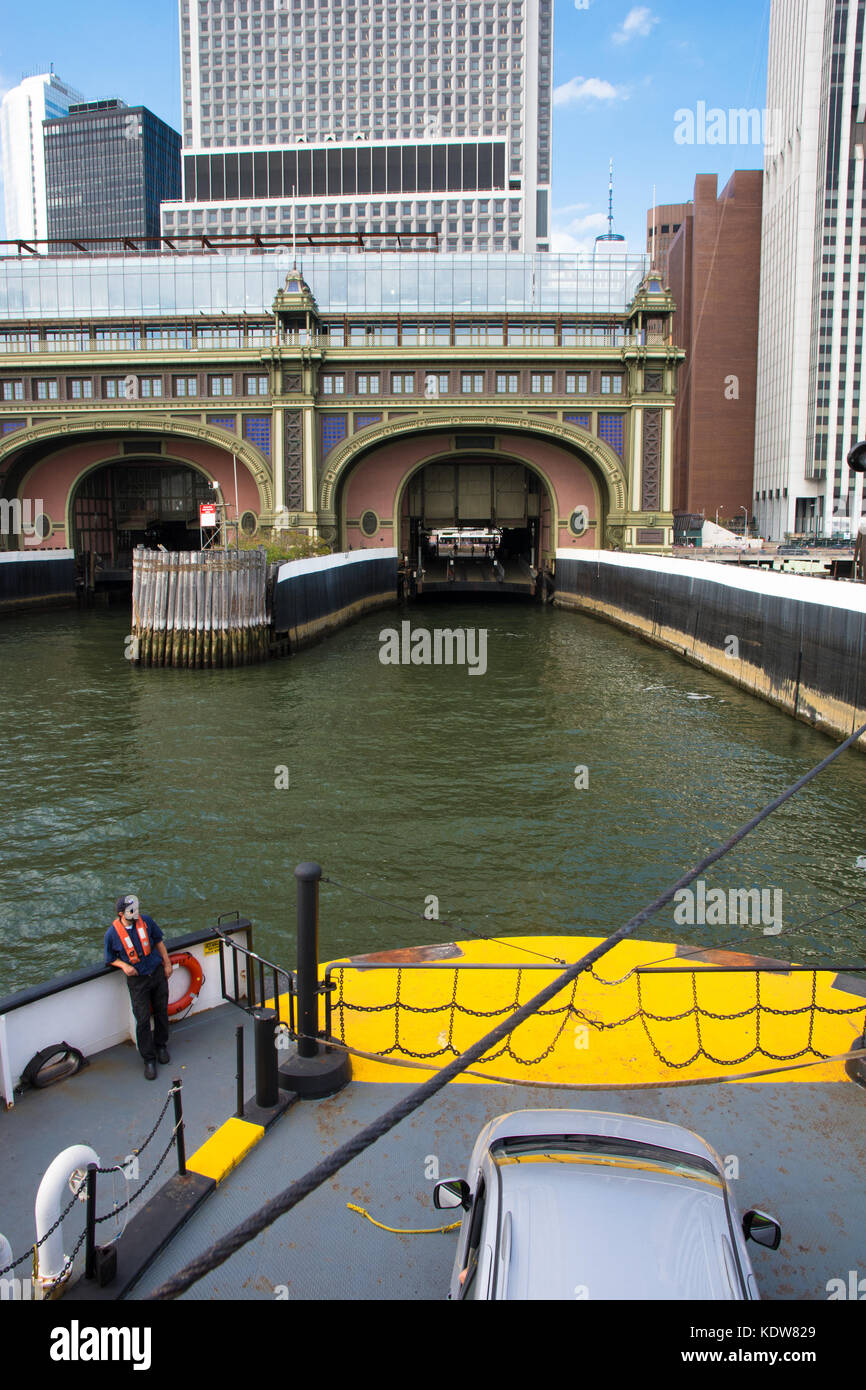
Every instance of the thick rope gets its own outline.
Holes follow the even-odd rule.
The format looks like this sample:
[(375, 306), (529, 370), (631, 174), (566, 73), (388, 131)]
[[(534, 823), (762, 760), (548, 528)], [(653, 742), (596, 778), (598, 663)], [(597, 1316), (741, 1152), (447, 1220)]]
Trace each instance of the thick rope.
[(724, 856), (866, 734), (865, 724), (814, 767), (663, 893), (500, 1024), (436, 1074), (363, 1129), (222, 1238), (148, 1296), (150, 1300), (175, 1298), (225, 1261), (279, 1217), (288, 1212), (435, 1095), (578, 978), (580, 974), (631, 935), (650, 918)]

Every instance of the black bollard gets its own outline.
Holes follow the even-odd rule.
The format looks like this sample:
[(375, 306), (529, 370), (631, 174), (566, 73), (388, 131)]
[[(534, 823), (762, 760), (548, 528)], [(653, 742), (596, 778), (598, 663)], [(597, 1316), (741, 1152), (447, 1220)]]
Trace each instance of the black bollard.
[(315, 1040), (318, 1034), (318, 937), (319, 915), (319, 884), (322, 874), (321, 866), (314, 863), (303, 863), (296, 868), (297, 890), (297, 964), (298, 986), (298, 1055), (305, 1058), (316, 1057), (319, 1046)]
[(279, 1098), (278, 1062), (276, 1043), (276, 1027), (277, 1015), (275, 1010), (260, 1008), (253, 1011), (254, 1031), (255, 1078), (256, 1091), (255, 1096), (256, 1105), (263, 1110), (270, 1109), (277, 1105)]
[(95, 1215), (96, 1199), (97, 1165), (91, 1162), (87, 1167), (86, 1178), (86, 1195), (87, 1199), (86, 1210), (85, 1267), (85, 1279), (93, 1280), (96, 1273)]
[(279, 1068), (279, 1085), (303, 1098), (318, 1099), (334, 1094), (348, 1082), (351, 1076), (349, 1054), (328, 1047), (319, 1041), (319, 1004), (318, 916), (319, 886), (323, 871), (317, 863), (299, 864), (295, 872), (297, 884), (297, 1054)]

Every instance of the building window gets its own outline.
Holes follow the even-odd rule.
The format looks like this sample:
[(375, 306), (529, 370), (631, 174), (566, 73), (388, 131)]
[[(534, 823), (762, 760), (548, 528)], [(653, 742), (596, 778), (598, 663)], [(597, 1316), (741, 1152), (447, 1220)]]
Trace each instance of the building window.
[(461, 391), (465, 394), (483, 394), (485, 387), (485, 379), (483, 373), (463, 373), (461, 377)]
[(566, 392), (569, 394), (587, 394), (589, 390), (589, 378), (588, 374), (566, 374)]
[(35, 381), (35, 397), (37, 400), (58, 399), (58, 383), (56, 379), (40, 379)]
[(227, 396), (232, 396), (234, 392), (233, 376), (211, 376), (209, 379), (209, 392), (212, 397)]
[(551, 394), (553, 391), (553, 374), (532, 374), (531, 379), (531, 391), (536, 394), (540, 393)]
[(162, 397), (163, 393), (163, 382), (161, 377), (142, 377), (140, 380), (140, 394), (142, 398), (151, 398)]
[(194, 376), (192, 377), (174, 377), (174, 393), (176, 397), (194, 397), (198, 395), (198, 378)]
[(245, 376), (245, 394), (249, 396), (264, 396), (269, 394), (269, 380), (267, 376)]
[(448, 373), (427, 373), (424, 379), (424, 385), (425, 395), (431, 397), (450, 394), (450, 377)]
[(391, 388), (392, 394), (409, 394), (414, 393), (414, 374), (392, 374), (391, 381)]
[(70, 399), (91, 399), (93, 396), (93, 384), (92, 379), (88, 378), (80, 379), (74, 378), (68, 380), (67, 384), (68, 388), (68, 395)]
[(5, 401), (20, 400), (24, 400), (24, 385), (23, 380), (7, 380), (2, 382), (2, 399)]
[(518, 374), (509, 374), (497, 373), (496, 380), (496, 390), (498, 394), (517, 394), (519, 390), (519, 378)]
[(345, 376), (341, 374), (325, 375), (322, 378), (322, 391), (324, 395), (345, 394)]
[(356, 394), (378, 394), (380, 389), (380, 379), (379, 374), (358, 374), (356, 377)]
[(103, 394), (106, 399), (122, 399), (125, 395), (125, 378), (106, 378), (103, 382)]
[(621, 375), (602, 375), (601, 380), (601, 394), (620, 394), (622, 391), (622, 383), (623, 379)]

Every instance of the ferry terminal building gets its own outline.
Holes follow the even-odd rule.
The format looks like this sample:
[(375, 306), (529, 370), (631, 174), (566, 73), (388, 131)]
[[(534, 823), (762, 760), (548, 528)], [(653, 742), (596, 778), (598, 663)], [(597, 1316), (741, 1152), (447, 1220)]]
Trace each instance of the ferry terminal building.
[[(43, 256), (22, 245), (0, 260), (0, 498), (30, 506), (42, 548), (71, 548), (118, 572), (130, 567), (133, 546), (163, 544), (170, 550), (199, 548), (199, 503), (217, 496), (248, 537), (293, 528), (329, 543), (334, 551), (395, 546), (411, 555), (421, 535), (435, 527), (492, 525), (516, 535), (533, 565), (552, 573), (558, 547), (664, 553), (673, 543), (672, 488), (673, 415), (678, 367), (685, 356), (670, 337), (674, 302), (642, 255), (460, 254), (353, 249), (350, 253), (247, 244), (240, 247)], [(0, 535), (0, 547), (17, 548), (22, 538)]]

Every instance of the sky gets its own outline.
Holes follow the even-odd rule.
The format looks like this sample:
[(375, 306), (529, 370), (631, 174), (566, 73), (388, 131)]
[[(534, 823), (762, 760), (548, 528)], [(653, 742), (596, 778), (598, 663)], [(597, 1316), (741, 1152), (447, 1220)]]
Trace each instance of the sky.
[[(591, 249), (596, 234), (607, 229), (608, 161), (614, 159), (615, 230), (627, 236), (630, 251), (645, 249), (646, 211), (652, 206), (654, 184), (658, 203), (688, 201), (698, 173), (718, 173), (720, 191), (734, 169), (762, 167), (761, 144), (700, 143), (699, 102), (707, 110), (764, 109), (770, 0), (663, 0), (637, 5), (631, 0), (555, 0), (552, 195), (552, 250)], [(120, 6), (113, 0), (39, 0), (8, 15), (0, 37), (0, 95), (26, 76), (53, 67), (62, 78), (92, 99), (117, 95), (131, 105), (144, 104), (177, 129), (181, 128), (177, 0), (148, 0), (148, 7)], [(703, 133), (739, 137), (742, 133), (717, 119)], [(686, 111), (694, 116), (694, 142), (682, 143), (689, 133)]]

